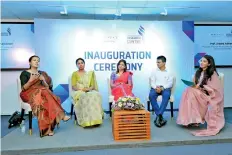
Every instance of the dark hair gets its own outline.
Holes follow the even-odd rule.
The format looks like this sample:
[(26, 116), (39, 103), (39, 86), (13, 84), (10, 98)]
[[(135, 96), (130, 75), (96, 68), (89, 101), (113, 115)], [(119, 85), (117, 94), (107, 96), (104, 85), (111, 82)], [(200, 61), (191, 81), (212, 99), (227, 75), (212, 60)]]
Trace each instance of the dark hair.
[(124, 73), (125, 72), (127, 71), (127, 64), (125, 60), (122, 59), (118, 61), (120, 62), (117, 63), (117, 69), (116, 73), (119, 73), (119, 71), (118, 67), (122, 61), (125, 65)]
[(34, 57), (36, 57), (40, 59), (39, 56), (35, 55), (34, 55), (29, 58), (29, 62), (31, 62)]
[[(30, 57), (29, 60), (29, 64), (31, 62), (34, 57), (36, 57), (40, 59), (40, 57), (36, 55), (34, 55)], [(31, 70), (31, 65), (30, 68)]]
[[(215, 65), (215, 62), (213, 57), (209, 55), (206, 55), (202, 57), (206, 59), (207, 59), (207, 60), (210, 65), (210, 67), (209, 65), (204, 73), (203, 79), (200, 85), (200, 87), (203, 87), (203, 85), (206, 85), (208, 80), (211, 80), (211, 77), (214, 73), (215, 71), (217, 74), (218, 75)], [(195, 83), (197, 84), (199, 81), (201, 74), (201, 73), (203, 70), (200, 66), (199, 68), (196, 72), (195, 77)]]
[(158, 55), (157, 60), (162, 60), (162, 62), (166, 62), (166, 57), (164, 56), (159, 56)]
[(76, 64), (77, 64), (79, 60), (83, 61), (84, 65), (85, 63), (85, 62), (83, 58), (80, 58), (76, 59)]

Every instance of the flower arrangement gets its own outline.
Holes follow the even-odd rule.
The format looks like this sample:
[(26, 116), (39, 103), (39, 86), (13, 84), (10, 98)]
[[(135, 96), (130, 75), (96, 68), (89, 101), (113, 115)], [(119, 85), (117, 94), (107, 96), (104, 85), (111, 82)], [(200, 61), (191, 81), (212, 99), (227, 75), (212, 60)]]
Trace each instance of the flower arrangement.
[(123, 110), (140, 110), (144, 109), (144, 105), (141, 103), (139, 98), (137, 97), (125, 96), (127, 97), (122, 97), (117, 100), (113, 105), (112, 103), (112, 111)]

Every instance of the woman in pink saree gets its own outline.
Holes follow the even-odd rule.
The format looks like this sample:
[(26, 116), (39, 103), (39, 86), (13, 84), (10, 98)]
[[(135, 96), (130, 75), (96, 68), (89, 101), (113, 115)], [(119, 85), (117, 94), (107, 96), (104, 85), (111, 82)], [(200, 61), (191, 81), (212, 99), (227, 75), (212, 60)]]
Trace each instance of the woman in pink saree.
[(120, 60), (117, 65), (117, 71), (112, 73), (111, 76), (111, 83), (110, 81), (111, 87), (111, 92), (114, 97), (114, 101), (117, 101), (120, 97), (129, 96), (134, 96), (132, 92), (133, 85), (132, 78), (133, 73), (129, 71), (127, 71), (127, 67), (126, 64), (127, 64), (125, 60)]
[(201, 123), (202, 124), (207, 123), (207, 129), (192, 132), (193, 135), (198, 136), (213, 136), (219, 133), (224, 126), (225, 122), (224, 113), (224, 95), (223, 88), (220, 81), (215, 65), (213, 57), (206, 54), (201, 60), (200, 67), (196, 72), (194, 79), (196, 86), (187, 88), (182, 95), (182, 99), (180, 104), (178, 117), (177, 120), (177, 124), (188, 126), (197, 126)]

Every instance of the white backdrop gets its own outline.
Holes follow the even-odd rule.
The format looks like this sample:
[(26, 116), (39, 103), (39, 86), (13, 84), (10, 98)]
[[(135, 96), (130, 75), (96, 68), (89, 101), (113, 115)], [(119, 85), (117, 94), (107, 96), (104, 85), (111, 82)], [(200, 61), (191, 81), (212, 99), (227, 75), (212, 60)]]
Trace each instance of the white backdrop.
[[(175, 107), (176, 109), (178, 106), (180, 97), (182, 92), (185, 87), (180, 80), (182, 78), (189, 79), (193, 73), (193, 53), (194, 45), (192, 40), (184, 32), (184, 22), (180, 21), (172, 22), (131, 21), (113, 21), (79, 20), (62, 20), (40, 19), (35, 19), (35, 34), (36, 54), (40, 56), (41, 60), (41, 69), (46, 71), (52, 76), (55, 87), (61, 84), (68, 84), (68, 78), (76, 69), (75, 60), (80, 57), (84, 58), (86, 61), (86, 70), (95, 70), (100, 91), (103, 97), (103, 106), (105, 110), (108, 110), (108, 89), (106, 80), (115, 68), (109, 66), (114, 65), (121, 59), (126, 59), (130, 66), (133, 65), (137, 67), (129, 68), (134, 74), (133, 78), (134, 86), (133, 92), (137, 96), (145, 103), (147, 96), (149, 92), (148, 81), (152, 69), (156, 68), (156, 56), (163, 55), (167, 57), (167, 69), (174, 73), (177, 78), (176, 100)], [(68, 110), (70, 107), (70, 102), (67, 98), (62, 104), (64, 108)], [(194, 22), (188, 22), (190, 29)], [(193, 32), (193, 30), (189, 31), (186, 33)], [(88, 54), (93, 54), (92, 56), (88, 56)], [(108, 54), (108, 57), (107, 57), (103, 54)], [(115, 54), (119, 54), (118, 58)]]
[[(16, 78), (18, 78), (21, 72), (22, 71), (1, 71), (1, 115), (8, 115), (12, 114), (15, 110), (20, 110), (20, 106), (18, 102)], [(224, 73), (225, 75), (225, 85), (224, 89), (225, 95), (225, 107), (232, 107), (232, 105), (230, 101), (231, 99), (230, 98), (232, 90), (231, 84), (232, 74), (231, 68), (219, 68), (218, 71)], [(43, 69), (47, 71), (51, 74), (53, 74), (53, 70), (49, 68), (51, 66), (46, 64), (48, 64), (49, 63), (43, 63), (45, 62), (41, 63), (41, 69)], [(61, 76), (65, 76), (66, 77), (67, 75), (62, 75), (63, 73), (64, 74), (64, 70), (60, 70), (60, 69), (55, 67), (54, 70), (56, 70), (60, 72)], [(51, 61), (57, 61), (55, 56), (53, 56), (55, 52), (53, 51), (50, 58)], [(71, 70), (75, 70), (75, 62), (70, 62), (70, 66)], [(68, 109), (70, 104), (67, 100), (63, 104), (63, 106), (67, 109)], [(140, 84), (136, 83), (134, 91), (138, 92), (138, 91)], [(56, 83), (55, 88), (59, 82), (59, 77), (53, 77)], [(101, 92), (106, 93), (104, 96), (106, 97), (107, 93), (108, 93), (106, 88), (105, 91), (100, 85)], [(148, 94), (148, 90), (141, 95), (144, 101), (146, 95)], [(141, 83), (137, 77), (133, 77), (135, 78), (133, 79), (138, 81), (142, 84), (147, 84), (147, 81), (143, 81), (143, 83)], [(43, 55), (39, 55), (44, 59), (46, 59), (46, 53), (44, 53), (45, 55), (44, 57), (42, 51), (39, 52)], [(187, 59), (183, 57), (180, 59), (176, 59), (180, 61), (180, 60), (191, 61), (190, 59)], [(176, 96), (180, 96), (182, 92), (180, 89), (179, 93), (176, 93)], [(178, 104), (179, 104), (177, 100), (175, 103), (175, 108), (177, 108)], [(48, 35), (44, 35), (44, 38), (51, 35), (49, 31)], [(151, 65), (155, 66), (155, 60), (154, 60)], [(48, 53), (52, 51), (48, 50), (44, 51)], [(181, 83), (178, 79), (177, 79), (180, 87)], [(109, 33), (110, 29), (106, 29), (108, 34)], [(50, 43), (54, 44), (51, 39), (49, 42)], [(67, 83), (67, 80), (63, 80), (65, 81), (61, 83)], [(113, 24), (111, 28), (116, 28)], [(169, 47), (170, 51), (173, 51), (171, 47)], [(168, 60), (168, 64), (170, 64), (170, 60)], [(148, 22), (151, 23), (158, 23), (156, 22)], [(87, 62), (93, 60), (86, 60)], [(27, 30), (31, 32), (31, 29)], [(156, 46), (155, 42), (153, 46)], [(139, 73), (143, 74), (143, 71)], [(104, 102), (106, 102), (106, 99), (104, 99)], [(70, 73), (65, 73), (65, 74), (69, 74)], [(104, 22), (106, 21), (102, 21), (100, 22)], [(159, 23), (155, 25), (159, 25)], [(218, 24), (222, 24), (224, 23), (220, 23)], [(57, 33), (55, 32), (53, 31), (53, 33)], [(75, 59), (77, 58), (73, 58), (73, 60)], [(52, 60), (54, 58), (53, 57), (56, 59)], [(44, 43), (44, 41), (41, 42)], [(46, 46), (48, 46), (47, 43)], [(50, 54), (47, 55), (50, 56)], [(114, 61), (117, 62), (117, 60)], [(64, 22), (66, 21), (61, 21)], [(187, 36), (182, 36), (185, 37)], [(169, 43), (164, 43), (167, 44)], [(59, 46), (61, 45), (56, 45)], [(52, 65), (53, 66), (56, 64)], [(186, 77), (187, 79), (187, 74)], [(106, 104), (108, 103), (103, 103)]]
[[(16, 83), (16, 79), (20, 74), (21, 71), (1, 71), (1, 115), (7, 115), (11, 114), (16, 110), (20, 110), (20, 106), (18, 102), (17, 90)], [(230, 80), (232, 76), (231, 68), (219, 68), (218, 71), (225, 74), (225, 88), (224, 86), (225, 94), (225, 107), (232, 107), (230, 100), (231, 93), (232, 89)], [(53, 67), (57, 64), (49, 65), (47, 61), (46, 63), (42, 62), (41, 65), (41, 69), (45, 70), (51, 74), (53, 74), (55, 71), (60, 72), (60, 76), (65, 76), (65, 79), (67, 75), (63, 75), (65, 70)], [(52, 61), (50, 62), (58, 61), (54, 52), (48, 50), (44, 47), (46, 53), (40, 52), (43, 55), (39, 55), (44, 59)], [(134, 82), (137, 81), (134, 91), (139, 92), (140, 85), (147, 84), (147, 80), (142, 82), (136, 77), (134, 77)], [(183, 87), (179, 89), (179, 92), (176, 92), (175, 96), (179, 99), (184, 87), (179, 79), (177, 79), (178, 87), (180, 86)], [(106, 97), (108, 92), (105, 88), (103, 89), (101, 84), (100, 89), (101, 93), (107, 93), (103, 94), (104, 98), (104, 105), (107, 109)], [(63, 103), (63, 107), (65, 107), (69, 112), (70, 104), (68, 100)], [(188, 58), (180, 57), (175, 60), (178, 61), (193, 61)], [(70, 68), (74, 70), (76, 69), (75, 64), (75, 58), (72, 58), (74, 62), (70, 62)], [(148, 93), (148, 89), (144, 92), (141, 92), (142, 99), (144, 100)], [(55, 88), (60, 82), (59, 77), (53, 77), (56, 83)], [(166, 42), (164, 43), (168, 46), (168, 50), (173, 51), (177, 47), (173, 48)], [(172, 36), (164, 36), (170, 39), (175, 37), (173, 33), (168, 33)], [(175, 108), (178, 108), (179, 101), (175, 101)], [(44, 35), (44, 39), (51, 35), (49, 31), (48, 34)], [(157, 27), (161, 23), (153, 22), (148, 22), (156, 24)], [(143, 71), (138, 72), (142, 74), (147, 70), (143, 68)], [(155, 66), (155, 60), (153, 60), (151, 65)], [(168, 63), (170, 66), (170, 59), (167, 55), (168, 59)], [(90, 69), (94, 70), (94, 66), (90, 66)], [(183, 39), (188, 36), (181, 35)], [(189, 78), (186, 72), (186, 75), (184, 75), (187, 79)], [(107, 29), (106, 33), (109, 33), (110, 29)], [(52, 40), (50, 40), (49, 43), (54, 44)], [(64, 80), (62, 83), (67, 83), (67, 80)], [(112, 25), (112, 28), (116, 28), (115, 25)], [(175, 34), (181, 33), (178, 30)], [(57, 31), (52, 31), (52, 33), (57, 33)], [(50, 70), (50, 66), (55, 68)], [(173, 22), (180, 24), (182, 22)], [(62, 46), (57, 44), (55, 42), (56, 46)], [(46, 56), (49, 56), (49, 59), (46, 59)], [(182, 42), (179, 38), (177, 41)], [(85, 60), (88, 62), (93, 60)], [(100, 74), (104, 74), (103, 70)], [(81, 23), (83, 21), (77, 20)], [(128, 22), (122, 21), (126, 24)], [(139, 20), (135, 22), (140, 23)], [(179, 28), (182, 26), (178, 24)], [(51, 52), (53, 54), (46, 54)], [(144, 26), (145, 30), (148, 29)], [(49, 46), (47, 43), (44, 45)], [(176, 31), (173, 28), (172, 31)], [(169, 30), (165, 34), (171, 31)], [(156, 46), (155, 42), (153, 46)], [(59, 49), (57, 53), (60, 53)], [(58, 64), (57, 67), (61, 67)], [(100, 22), (105, 22), (104, 20)], [(163, 23), (168, 23), (167, 21)], [(184, 51), (189, 51), (188, 49)], [(115, 64), (117, 61), (115, 59)], [(50, 27), (52, 29), (51, 24)], [(31, 31), (30, 29), (27, 31)], [(114, 39), (110, 39), (111, 41)], [(73, 22), (76, 23), (77, 21)], [(101, 79), (104, 80), (105, 78)], [(44, 43), (44, 41), (41, 42)], [(64, 22), (66, 21), (61, 21)], [(54, 37), (49, 37), (52, 38)], [(45, 39), (48, 40), (50, 39)], [(39, 44), (42, 45), (44, 44)], [(185, 73), (180, 73), (183, 74)]]

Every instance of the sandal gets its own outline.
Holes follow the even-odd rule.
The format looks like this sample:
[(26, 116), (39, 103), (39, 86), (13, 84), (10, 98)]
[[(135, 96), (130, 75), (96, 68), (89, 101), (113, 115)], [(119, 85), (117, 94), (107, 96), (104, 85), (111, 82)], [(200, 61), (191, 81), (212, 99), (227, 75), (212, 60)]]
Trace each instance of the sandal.
[(48, 136), (53, 136), (54, 134), (54, 132), (51, 132), (46, 135)]
[[(65, 116), (63, 119), (64, 123), (65, 122), (69, 121), (71, 117), (69, 116)], [(66, 119), (65, 120), (65, 118), (66, 118)]]
[(190, 127), (199, 127), (200, 123), (193, 123), (191, 124), (187, 125)]
[(42, 138), (46, 136), (53, 136), (54, 134), (54, 132), (51, 132), (43, 135), (40, 131), (40, 137)]

